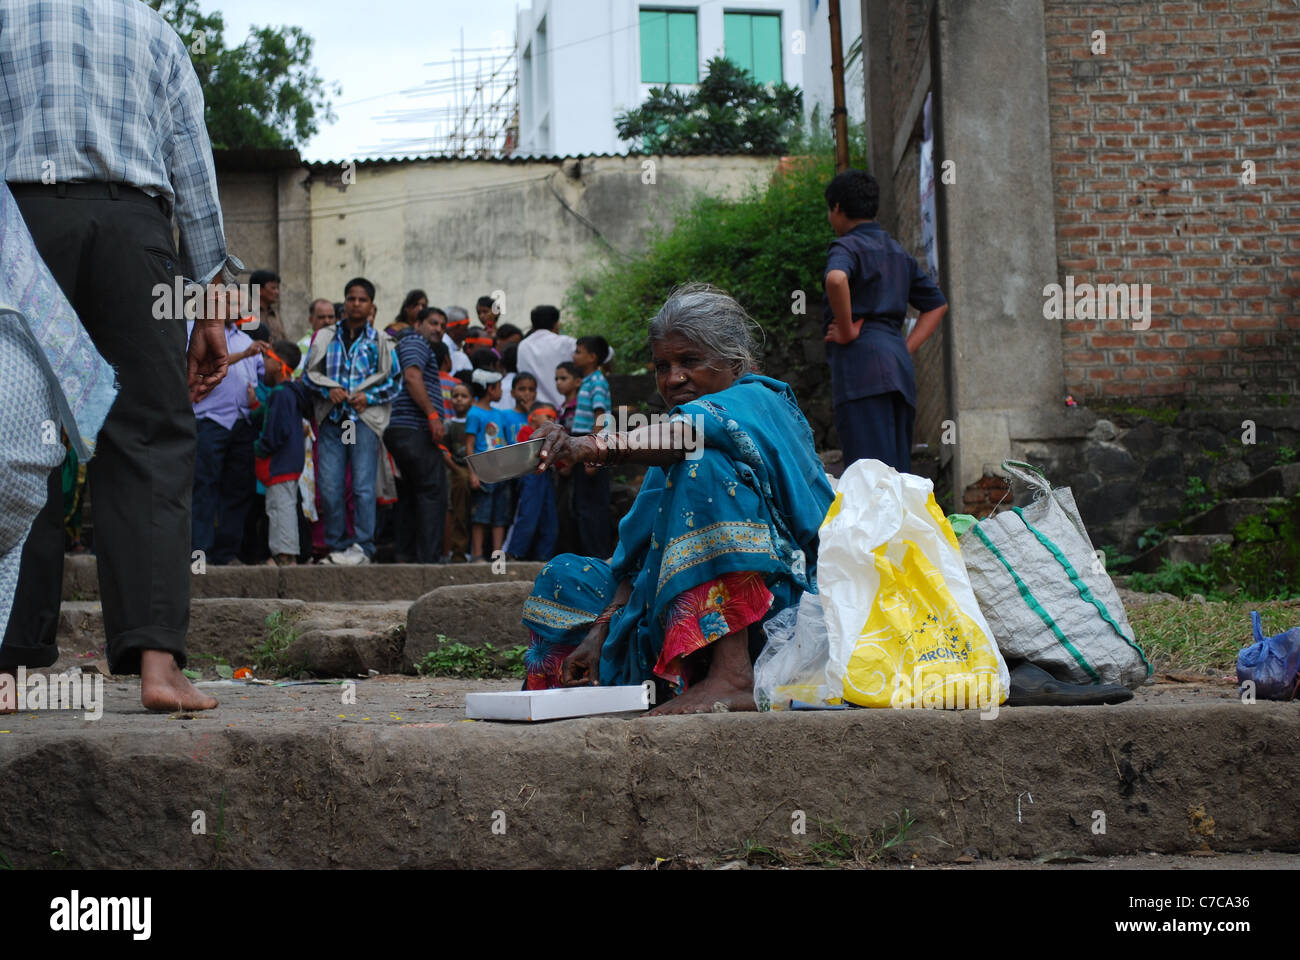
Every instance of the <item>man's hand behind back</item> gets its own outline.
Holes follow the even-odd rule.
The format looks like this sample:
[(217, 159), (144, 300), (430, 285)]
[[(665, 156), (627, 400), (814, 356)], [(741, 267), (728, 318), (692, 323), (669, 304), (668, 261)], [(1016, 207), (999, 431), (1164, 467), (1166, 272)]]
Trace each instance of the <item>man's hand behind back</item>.
[(227, 342), (224, 326), (221, 322), (199, 320), (194, 326), (187, 353), (188, 382), (192, 404), (196, 403), (211, 392), (225, 377), (228, 367)]

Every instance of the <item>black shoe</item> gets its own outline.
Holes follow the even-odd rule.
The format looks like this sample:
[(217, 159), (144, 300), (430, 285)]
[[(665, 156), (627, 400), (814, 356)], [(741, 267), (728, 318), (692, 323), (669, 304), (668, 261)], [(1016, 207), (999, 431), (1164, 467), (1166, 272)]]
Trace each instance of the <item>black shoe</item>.
[(1123, 703), (1133, 698), (1133, 692), (1120, 684), (1079, 684), (1060, 681), (1041, 668), (1031, 663), (1022, 663), (1010, 672), (1011, 686), (1006, 706), (1081, 706)]

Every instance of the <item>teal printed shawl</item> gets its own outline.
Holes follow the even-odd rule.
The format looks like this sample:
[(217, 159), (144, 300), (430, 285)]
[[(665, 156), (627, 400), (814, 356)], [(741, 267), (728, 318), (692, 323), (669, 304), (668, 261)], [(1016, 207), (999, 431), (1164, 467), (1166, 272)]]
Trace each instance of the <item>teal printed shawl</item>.
[(664, 641), (664, 624), (670, 604), (680, 594), (729, 572), (760, 571), (774, 596), (771, 615), (797, 602), (803, 590), (814, 590), (818, 530), (833, 497), (808, 426), (788, 385), (753, 373), (737, 380), (730, 388), (680, 406), (673, 414), (686, 416), (705, 431), (702, 455), (666, 468), (650, 468), (632, 509), (619, 524), (619, 544), (611, 563), (564, 554), (544, 567), (525, 606), (524, 622), (546, 642), (576, 644), (611, 598), (618, 582), (630, 578), (633, 588), (629, 602), (613, 619), (602, 653), (601, 684), (639, 684), (650, 678)]

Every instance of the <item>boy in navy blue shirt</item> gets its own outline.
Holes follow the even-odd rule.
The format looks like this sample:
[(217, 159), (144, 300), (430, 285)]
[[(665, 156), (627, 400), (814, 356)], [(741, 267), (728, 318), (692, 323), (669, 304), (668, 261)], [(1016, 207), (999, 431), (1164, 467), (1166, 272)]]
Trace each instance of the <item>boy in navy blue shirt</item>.
[[(834, 421), (841, 440), (845, 468), (858, 459), (878, 459), (902, 472), (909, 472), (916, 404), (913, 354), (940, 324), (948, 303), (936, 284), (919, 265), (874, 219), (879, 205), (878, 181), (862, 170), (847, 170), (834, 177), (825, 189), (829, 221), (838, 238), (830, 244), (825, 275), (824, 317), (828, 360), (831, 369)], [(909, 304), (922, 312), (911, 335), (904, 339), (903, 326)]]
[(260, 435), (254, 445), (255, 465), (258, 478), (266, 487), (265, 503), (269, 526), (269, 546), (276, 565), (296, 565), (299, 550), (299, 512), (298, 481), (305, 462), (303, 419), (311, 416), (312, 406), (311, 395), (305, 383), (290, 378), (300, 359), (300, 351), (292, 341), (276, 341), (266, 358), (264, 380), (271, 389)]

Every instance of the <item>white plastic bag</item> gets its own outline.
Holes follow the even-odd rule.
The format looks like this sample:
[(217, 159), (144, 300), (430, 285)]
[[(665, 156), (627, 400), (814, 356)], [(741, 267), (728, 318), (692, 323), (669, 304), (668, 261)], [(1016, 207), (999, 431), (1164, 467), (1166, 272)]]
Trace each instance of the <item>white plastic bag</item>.
[(805, 592), (797, 606), (792, 606), (773, 617), (764, 625), (767, 641), (754, 666), (754, 696), (760, 711), (789, 709), (791, 700), (820, 704), (826, 702), (829, 696), (826, 672), (829, 651), (828, 638), (823, 618), (820, 598), (815, 594)]
[(972, 589), (955, 535), (934, 499), (931, 481), (911, 474), (902, 474), (878, 460), (859, 460), (849, 466), (841, 478), (835, 498), (820, 531), (817, 577), (828, 640), (827, 686), (828, 702), (844, 701), (871, 707), (981, 708), (1002, 703), (1009, 689), (1009, 674)]

